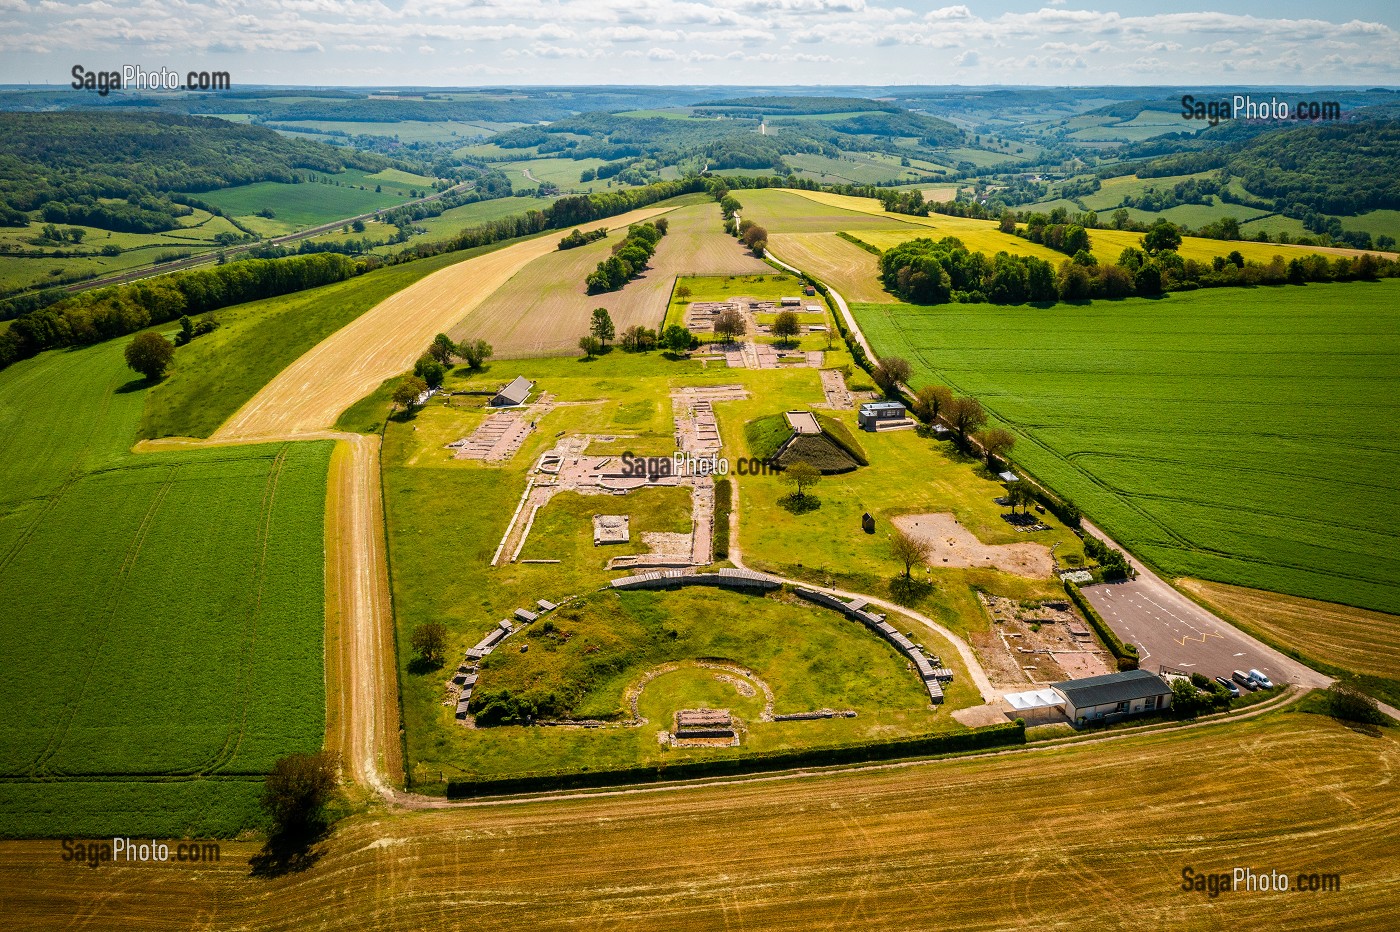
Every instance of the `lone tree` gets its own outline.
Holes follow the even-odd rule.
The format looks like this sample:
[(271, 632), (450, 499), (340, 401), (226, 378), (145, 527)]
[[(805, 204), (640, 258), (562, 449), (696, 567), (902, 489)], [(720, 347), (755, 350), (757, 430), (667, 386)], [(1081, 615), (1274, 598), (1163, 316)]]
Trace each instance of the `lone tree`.
[(958, 434), (961, 442), (966, 446), (970, 435), (985, 425), (986, 416), (981, 404), (975, 398), (964, 396), (954, 398), (945, 417), (950, 425)]
[(910, 364), (903, 357), (891, 356), (881, 360), (872, 374), (872, 378), (876, 384), (888, 397), (897, 393), (899, 385), (907, 381), (912, 371)]
[(428, 386), (424, 380), (416, 376), (405, 378), (394, 391), (392, 398), (394, 405), (406, 412), (412, 412), (417, 406), (417, 400), (420, 395), (427, 390)]
[(676, 288), (675, 297), (678, 300), (684, 300), (690, 298), (693, 293), (689, 286), (685, 285), (681, 285)]
[(989, 468), (993, 468), (994, 460), (1001, 459), (1013, 448), (1015, 441), (1014, 436), (1004, 429), (994, 428), (980, 434), (978, 438), (984, 450)]
[(457, 354), (457, 346), (445, 333), (439, 333), (435, 337), (427, 352), (444, 367), (450, 367), (454, 358)]
[(1153, 254), (1166, 250), (1177, 250), (1181, 244), (1182, 238), (1177, 227), (1169, 221), (1159, 218), (1142, 237), (1142, 243), (1145, 250)]
[(326, 808), (334, 796), (337, 780), (338, 758), (330, 752), (323, 751), (314, 753), (293, 753), (279, 759), (266, 779), (261, 804), (273, 821), (273, 835), (289, 840), (311, 840), (323, 833), (328, 824)]
[(794, 489), (794, 495), (798, 501), (805, 501), (807, 491), (819, 483), (822, 477), (821, 472), (814, 466), (804, 461), (798, 461), (785, 468), (781, 476), (783, 482)]
[(479, 370), (487, 359), (492, 358), (494, 351), (490, 344), (484, 340), (478, 339), (474, 341), (464, 339), (456, 348), (456, 354), (464, 360), (470, 370)]
[(578, 344), (579, 348), (583, 351), (585, 358), (590, 359), (594, 358), (601, 351), (601, 345), (599, 339), (590, 334), (581, 337)]
[(677, 324), (673, 324), (665, 328), (660, 338), (660, 344), (674, 353), (680, 353), (688, 351), (691, 346), (692, 335), (685, 327)]
[(895, 559), (903, 563), (905, 568), (904, 578), (910, 579), (913, 566), (926, 562), (931, 551), (931, 544), (926, 540), (896, 528), (891, 535), (890, 544), (891, 552)]
[(125, 348), (125, 358), (129, 367), (153, 382), (161, 379), (173, 358), (174, 346), (170, 341), (160, 334), (153, 332), (143, 332), (135, 337)]
[(772, 326), (772, 333), (781, 340), (786, 342), (797, 336), (800, 331), (800, 326), (796, 312), (788, 310), (779, 312)]
[(435, 667), (441, 665), (446, 645), (446, 626), (438, 621), (415, 626), (412, 632), (410, 642), (412, 649), (424, 663)]
[(714, 323), (714, 330), (716, 334), (724, 338), (724, 342), (731, 343), (746, 333), (746, 323), (742, 314), (733, 308), (720, 312)]
[(952, 401), (953, 396), (950, 390), (943, 386), (925, 386), (916, 392), (913, 404), (915, 414), (922, 419), (930, 423), (936, 422), (939, 416), (947, 411)]
[(614, 324), (607, 309), (600, 307), (593, 310), (590, 328), (590, 334), (599, 341), (600, 347), (606, 347), (609, 341), (615, 338), (616, 333)]

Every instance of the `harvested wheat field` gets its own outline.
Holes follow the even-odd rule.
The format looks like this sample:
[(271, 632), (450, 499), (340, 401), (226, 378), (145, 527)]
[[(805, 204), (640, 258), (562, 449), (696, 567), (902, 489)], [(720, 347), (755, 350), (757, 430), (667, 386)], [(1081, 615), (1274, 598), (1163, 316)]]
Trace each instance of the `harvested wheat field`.
[(935, 513), (897, 516), (891, 522), (907, 534), (927, 541), (931, 547), (927, 563), (933, 566), (962, 567), (989, 567), (1030, 578), (1047, 578), (1053, 573), (1054, 564), (1048, 548), (1042, 544), (1031, 542), (995, 545), (984, 544), (949, 513)]
[(771, 271), (765, 263), (749, 254), (736, 240), (724, 233), (718, 204), (709, 202), (677, 208), (668, 215), (669, 233), (660, 242), (648, 270), (618, 291), (588, 295), (584, 280), (620, 239), (618, 234), (586, 246), (543, 254), (521, 269), (448, 332), (454, 339), (481, 338), (491, 344), (498, 359), (577, 354), (577, 340), (587, 333), (593, 308), (607, 307), (619, 335), (629, 326), (659, 327), (665, 315), (675, 277), (688, 275), (749, 274)]
[[(0, 842), (0, 879), (7, 928), (436, 929), (462, 924), (499, 931), (572, 929), (687, 930), (1128, 929), (1376, 929), (1392, 927), (1400, 864), (1393, 849), (1400, 818), (1391, 775), (1400, 765), (1395, 728), (1368, 735), (1308, 713), (1276, 713), (1248, 720), (1042, 751), (832, 775), (542, 803), (360, 816), (343, 825), (308, 869), (272, 879), (249, 875), (257, 843), (226, 842), (218, 864), (106, 864), (94, 870), (62, 862), (57, 841)], [(1206, 874), (1247, 865), (1258, 871), (1337, 873), (1338, 891), (1209, 895), (1180, 889), (1184, 866)]]
[(770, 249), (776, 257), (814, 277), (835, 290), (848, 301), (863, 303), (889, 303), (895, 300), (880, 283), (879, 257), (834, 233), (780, 233), (770, 235)]
[[(411, 367), (436, 334), (449, 329), (531, 261), (556, 250), (558, 235), (551, 233), (446, 267), (387, 298), (297, 359), (229, 419), (211, 438), (218, 441), (298, 435), (329, 427), (346, 408), (378, 387), (384, 380)], [(651, 207), (582, 226), (586, 231), (604, 226), (611, 230), (667, 213), (674, 208)]]
[(1276, 642), (1317, 660), (1359, 673), (1392, 678), (1400, 677), (1400, 616), (1254, 589), (1186, 578), (1178, 581), (1181, 588), (1228, 617)]

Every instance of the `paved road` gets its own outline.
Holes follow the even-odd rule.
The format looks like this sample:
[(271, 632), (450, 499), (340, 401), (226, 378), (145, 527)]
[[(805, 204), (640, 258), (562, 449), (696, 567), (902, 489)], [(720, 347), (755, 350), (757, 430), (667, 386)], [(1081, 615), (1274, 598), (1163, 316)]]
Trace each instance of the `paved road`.
[[(1163, 667), (1229, 678), (1233, 670), (1259, 669), (1276, 682), (1289, 682), (1310, 687), (1326, 687), (1331, 679), (1265, 645), (1187, 598), (1125, 551), (1123, 552), (1139, 576), (1131, 582), (1109, 583), (1085, 587), (1083, 593), (1121, 639), (1139, 646), (1141, 668), (1156, 672)], [(1117, 547), (1103, 532), (1085, 520), (1084, 528)]]

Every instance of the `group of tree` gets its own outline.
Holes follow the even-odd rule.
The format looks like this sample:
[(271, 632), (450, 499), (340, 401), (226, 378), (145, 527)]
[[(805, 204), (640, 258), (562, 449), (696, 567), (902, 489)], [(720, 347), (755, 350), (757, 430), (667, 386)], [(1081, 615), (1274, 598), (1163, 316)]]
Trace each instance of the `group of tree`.
[(667, 219), (663, 217), (651, 222), (629, 225), (627, 237), (613, 247), (611, 256), (599, 262), (595, 271), (586, 276), (586, 285), (590, 294), (618, 290), (645, 269), (661, 238), (666, 234), (668, 227)]
[(752, 251), (755, 256), (762, 258), (766, 253), (768, 245), (768, 231), (763, 227), (746, 218), (739, 222), (737, 230), (741, 242)]
[(594, 242), (607, 236), (607, 228), (599, 228), (585, 233), (576, 228), (559, 240), (558, 250), (566, 250), (579, 247)]
[(1131, 567), (1121, 550), (1110, 547), (1092, 534), (1084, 533), (1083, 538), (1084, 553), (1099, 565), (1105, 579), (1123, 579), (1132, 575)]
[(1084, 227), (1078, 224), (1049, 222), (1045, 214), (1034, 214), (1024, 228), (1013, 231), (1031, 241), (1071, 256), (1090, 252), (1091, 242), (1088, 234)]
[(1116, 262), (1103, 263), (1083, 248), (1056, 269), (1042, 259), (998, 253), (991, 257), (969, 250), (956, 238), (909, 240), (885, 251), (881, 257), (881, 279), (887, 290), (910, 303), (935, 304), (952, 302), (1010, 304), (1153, 296), (1164, 292), (1209, 287), (1271, 285), (1361, 280), (1400, 276), (1400, 262), (1367, 254), (1358, 257), (1305, 254), (1287, 260), (1277, 255), (1268, 263), (1248, 261), (1236, 250), (1207, 262), (1184, 258), (1176, 251), (1182, 241), (1180, 229), (1161, 219), (1145, 230), (1140, 247), (1125, 247)]
[(418, 404), (418, 399), (431, 388), (439, 388), (456, 360), (460, 358), (471, 371), (479, 370), (493, 354), (493, 348), (484, 340), (467, 338), (455, 343), (447, 334), (439, 333), (424, 353), (416, 360), (413, 374), (401, 380), (391, 395), (391, 401), (398, 410), (411, 414)]
[(180, 329), (176, 336), (174, 343), (175, 347), (184, 346), (196, 338), (211, 333), (219, 327), (219, 322), (212, 317), (207, 317), (197, 322), (193, 321), (187, 314), (179, 318)]
[(375, 172), (396, 164), (382, 156), (286, 137), (270, 129), (209, 118), (113, 107), (108, 112), (83, 110), (11, 113), (0, 146), (0, 225), (26, 226), (29, 211), (38, 211), (45, 223), (76, 224), (132, 233), (155, 233), (174, 229), (197, 207), (207, 207), (183, 192), (200, 192), (263, 181), (297, 182), (306, 170), (337, 174), (349, 166)]
[(329, 254), (278, 260), (253, 259), (80, 293), (16, 318), (0, 338), (0, 368), (48, 349), (91, 344), (206, 311), (341, 281), (368, 269), (368, 260), (353, 260), (339, 255)]

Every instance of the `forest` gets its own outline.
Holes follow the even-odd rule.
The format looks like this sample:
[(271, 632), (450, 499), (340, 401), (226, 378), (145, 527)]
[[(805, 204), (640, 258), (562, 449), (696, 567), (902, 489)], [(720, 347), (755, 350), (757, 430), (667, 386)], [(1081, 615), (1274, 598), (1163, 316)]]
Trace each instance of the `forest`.
[(294, 182), (306, 172), (336, 173), (350, 167), (375, 172), (395, 164), (382, 156), (287, 138), (271, 130), (209, 118), (152, 113), (60, 112), (7, 114), (5, 134), (0, 134), (0, 225), (21, 226), (29, 222), (24, 212), (41, 211), (44, 222), (82, 224), (122, 232), (149, 233), (174, 229), (190, 210), (180, 192), (199, 192), (262, 181)]

